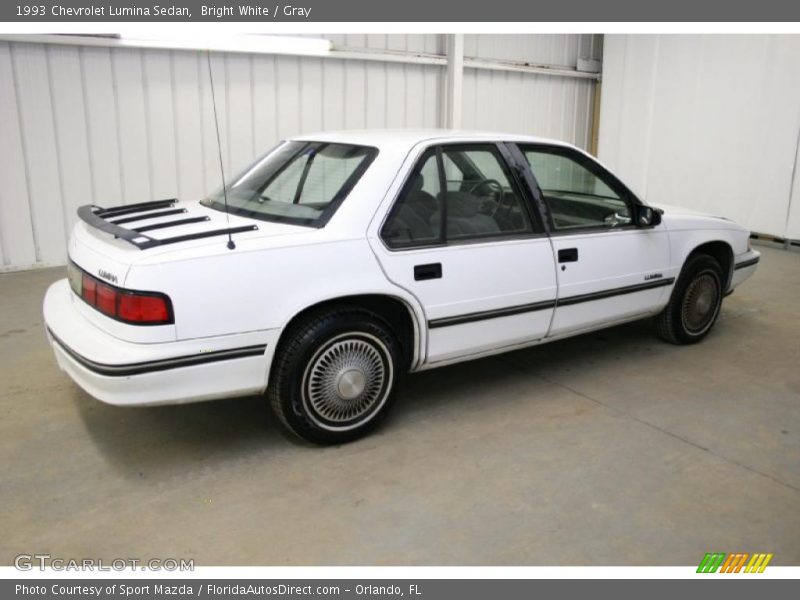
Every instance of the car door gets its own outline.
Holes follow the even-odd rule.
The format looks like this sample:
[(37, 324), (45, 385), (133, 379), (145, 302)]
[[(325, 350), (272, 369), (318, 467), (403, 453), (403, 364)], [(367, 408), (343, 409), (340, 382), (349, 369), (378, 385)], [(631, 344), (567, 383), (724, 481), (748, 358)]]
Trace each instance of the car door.
[(388, 278), (414, 295), (424, 309), (428, 326), (426, 365), (542, 339), (549, 329), (557, 291), (552, 249), (538, 216), (531, 208), (530, 199), (509, 167), (506, 147), (493, 143), (471, 143), (433, 146), (423, 149), (408, 174), (372, 245)]
[(558, 299), (552, 324), (548, 335), (554, 337), (594, 328), (602, 325), (631, 319), (658, 311), (666, 301), (675, 279), (670, 278), (668, 233), (663, 226), (637, 228), (634, 217), (637, 205), (642, 204), (617, 178), (586, 154), (569, 147), (551, 145), (519, 144), (515, 156), (526, 161), (533, 176), (540, 206), (550, 231), (558, 279)]

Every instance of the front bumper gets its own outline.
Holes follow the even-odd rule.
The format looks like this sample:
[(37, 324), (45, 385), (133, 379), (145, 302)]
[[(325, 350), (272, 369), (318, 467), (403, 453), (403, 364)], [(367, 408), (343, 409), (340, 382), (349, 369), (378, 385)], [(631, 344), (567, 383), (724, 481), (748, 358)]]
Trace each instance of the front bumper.
[(85, 318), (76, 307), (77, 300), (72, 293), (66, 279), (55, 283), (48, 289), (44, 302), (44, 316), (48, 337), (58, 364), (78, 385), (95, 398), (114, 405), (148, 405), (182, 403), (261, 393), (266, 387), (271, 352), (277, 340), (277, 330), (272, 330), (173, 342), (144, 344), (122, 340), (100, 329)]
[(754, 274), (760, 259), (760, 252), (753, 250), (747, 252), (736, 256), (734, 259), (733, 271), (729, 288), (729, 294), (735, 288)]

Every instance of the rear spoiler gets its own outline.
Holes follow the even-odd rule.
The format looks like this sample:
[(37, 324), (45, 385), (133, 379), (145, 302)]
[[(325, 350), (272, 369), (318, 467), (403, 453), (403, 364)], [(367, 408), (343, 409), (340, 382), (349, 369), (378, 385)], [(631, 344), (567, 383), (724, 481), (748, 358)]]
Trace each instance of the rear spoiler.
[(226, 235), (259, 229), (256, 225), (252, 225), (221, 229), (217, 229), (166, 238), (157, 239), (144, 234), (143, 232), (210, 220), (208, 216), (185, 218), (143, 226), (136, 229), (121, 227), (120, 224), (157, 217), (175, 215), (188, 212), (183, 208), (174, 208), (178, 199), (167, 199), (109, 208), (105, 209), (94, 205), (86, 205), (79, 207), (77, 213), (80, 219), (92, 227), (126, 241), (142, 250), (153, 247), (209, 237)]

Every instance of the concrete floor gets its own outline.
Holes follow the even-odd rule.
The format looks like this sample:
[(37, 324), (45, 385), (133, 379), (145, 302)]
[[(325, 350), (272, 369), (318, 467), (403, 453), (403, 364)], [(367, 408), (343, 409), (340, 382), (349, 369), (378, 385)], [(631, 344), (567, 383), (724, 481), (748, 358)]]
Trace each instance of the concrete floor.
[(46, 552), (59, 557), (193, 557), (198, 565), (333, 564), (696, 565), (707, 551), (773, 552), (775, 565), (800, 563), (800, 254), (762, 247), (762, 262), (755, 277), (726, 301), (719, 322), (707, 341), (694, 347), (675, 347), (656, 340), (647, 323), (638, 323), (511, 354), (415, 375), (405, 385), (393, 416), (374, 436), (343, 447), (322, 449), (296, 445), (281, 436), (260, 397), (175, 407), (119, 409), (92, 400), (58, 370), (44, 339), (40, 306), (47, 284), (63, 276), (61, 268), (0, 275), (0, 564), (10, 564), (17, 553)]

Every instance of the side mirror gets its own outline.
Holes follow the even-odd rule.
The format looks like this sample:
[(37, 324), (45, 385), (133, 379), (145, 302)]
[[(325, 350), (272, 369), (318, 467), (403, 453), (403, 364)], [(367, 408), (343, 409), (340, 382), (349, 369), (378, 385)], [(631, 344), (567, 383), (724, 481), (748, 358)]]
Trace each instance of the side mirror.
[(661, 223), (661, 211), (655, 208), (645, 205), (638, 205), (636, 208), (636, 226), (641, 228), (654, 227)]

